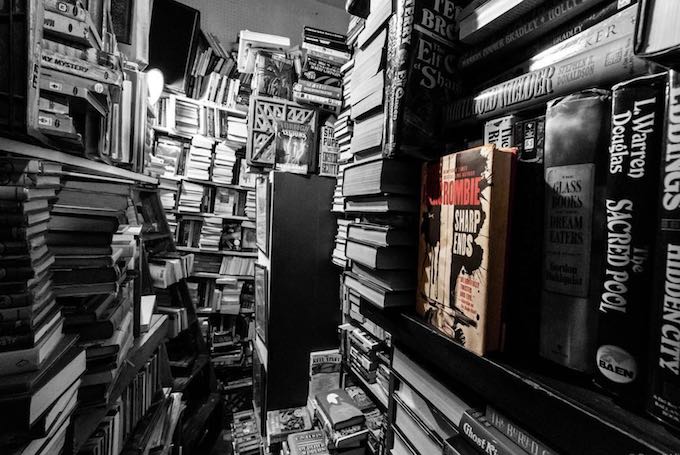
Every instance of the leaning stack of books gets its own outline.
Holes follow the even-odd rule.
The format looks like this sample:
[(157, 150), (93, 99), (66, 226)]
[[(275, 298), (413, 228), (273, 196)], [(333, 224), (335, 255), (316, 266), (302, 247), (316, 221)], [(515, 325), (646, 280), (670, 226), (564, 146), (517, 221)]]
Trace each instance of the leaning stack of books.
[(347, 259), (345, 251), (346, 248), (348, 227), (350, 223), (350, 220), (342, 219), (337, 220), (338, 225), (338, 229), (335, 240), (335, 247), (332, 253), (332, 262), (340, 267), (344, 269), (347, 263)]
[(59, 453), (64, 443), (64, 437), (77, 402), (77, 392), (80, 385), (80, 377), (85, 369), (85, 352), (76, 345), (77, 336), (62, 334), (64, 319), (52, 291), (52, 274), (50, 267), (55, 260), (47, 245), (47, 228), (50, 217), (50, 202), (60, 184), (61, 166), (41, 161), (3, 157), (0, 161), (0, 173), (5, 184), (0, 187), (0, 230), (3, 241), (0, 256), (0, 314), (3, 322), (0, 326), (0, 389), (2, 414), (0, 420), (3, 430), (0, 439), (0, 452), (10, 452), (6, 445), (23, 448), (36, 453), (50, 448)]
[(236, 214), (238, 205), (240, 199), (238, 191), (234, 189), (218, 187), (215, 191), (215, 195), (213, 208), (213, 212), (215, 215), (226, 216), (232, 216)]
[(176, 105), (175, 120), (176, 122), (175, 127), (178, 132), (192, 134), (198, 134), (200, 129), (199, 110), (199, 106), (191, 102), (179, 99), (176, 99)]
[(222, 218), (216, 217), (210, 217), (208, 218), (204, 218), (201, 228), (199, 243), (199, 247), (202, 249), (215, 251), (219, 250), (220, 240), (222, 229)]
[(342, 104), (343, 93), (341, 85), (341, 68), (351, 57), (351, 53), (347, 43), (347, 36), (306, 26), (303, 32), (303, 42), (301, 47), (306, 51), (306, 57), (304, 67), (301, 75), (293, 90), (293, 100), (303, 103), (310, 103), (332, 112), (338, 112)]

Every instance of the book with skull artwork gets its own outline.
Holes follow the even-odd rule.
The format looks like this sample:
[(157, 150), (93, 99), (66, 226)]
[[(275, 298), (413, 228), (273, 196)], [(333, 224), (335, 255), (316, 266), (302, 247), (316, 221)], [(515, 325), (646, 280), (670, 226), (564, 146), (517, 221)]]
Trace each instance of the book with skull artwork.
[(432, 326), (469, 350), (480, 355), (500, 349), (502, 328), (501, 312), (505, 283), (509, 210), (511, 199), (513, 169), (516, 155), (514, 149), (500, 149), (491, 144), (443, 156), (440, 160), (424, 164), (422, 177), (417, 310)]
[(310, 124), (302, 124), (286, 121), (279, 121), (276, 123), (275, 140), (275, 169), (282, 171), (301, 174), (307, 174), (312, 167), (313, 164), (315, 137), (314, 131)]

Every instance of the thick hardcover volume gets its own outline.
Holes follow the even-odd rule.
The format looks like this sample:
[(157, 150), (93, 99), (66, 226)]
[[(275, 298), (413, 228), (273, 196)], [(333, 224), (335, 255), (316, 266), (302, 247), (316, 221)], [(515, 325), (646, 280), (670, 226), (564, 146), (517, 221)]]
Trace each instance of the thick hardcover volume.
[[(515, 48), (520, 55), (526, 55), (525, 51), (534, 52), (559, 43), (602, 21), (622, 8), (631, 4), (634, 0), (623, 1), (615, 0), (552, 0), (534, 9), (530, 14), (515, 22), (492, 38), (464, 53), (459, 62), (460, 67), (467, 71), (481, 67), (481, 64), (487, 64), (509, 57), (511, 61), (513, 57), (511, 53)], [(594, 8), (603, 3), (604, 5)]]
[(523, 429), (519, 427), (512, 422), (493, 408), (487, 406), (485, 416), (488, 422), (511, 440), (529, 454), (534, 455), (553, 455), (556, 453), (547, 447)]
[(489, 422), (481, 411), (471, 409), (465, 411), (458, 427), (461, 433), (470, 444), (477, 449), (478, 452), (486, 454), (505, 455), (526, 455), (526, 452), (496, 428)]
[(667, 78), (666, 73), (643, 77), (615, 85), (612, 90), (612, 107), (609, 155), (606, 170), (605, 205), (606, 214), (605, 235), (606, 247), (601, 274), (601, 287), (598, 305), (598, 330), (596, 360), (596, 382), (613, 393), (632, 400), (639, 400), (646, 377), (643, 361), (647, 356), (649, 333), (638, 328), (647, 325), (649, 314), (648, 298), (651, 273), (650, 259), (654, 236), (654, 225), (650, 222), (655, 214), (655, 206), (648, 201), (654, 200), (657, 188), (665, 104), (665, 90)]
[(458, 9), (454, 1), (424, 0), (397, 0), (395, 14), (390, 22), (386, 72), (385, 103), (386, 121), (385, 125), (384, 154), (388, 156), (403, 153), (419, 156), (426, 156), (438, 151), (437, 145), (441, 128), (441, 108), (457, 96), (460, 88), (457, 79), (454, 42), (457, 38), (456, 19)]
[(656, 235), (653, 274), (653, 333), (650, 363), (650, 388), (647, 405), (648, 413), (669, 425), (680, 430), (680, 342), (680, 262), (680, 192), (678, 183), (680, 162), (680, 74), (672, 70), (669, 74), (669, 86), (666, 110), (666, 125), (661, 164), (659, 204), (657, 208)]
[(544, 254), (540, 338), (540, 355), (566, 367), (583, 372), (591, 371), (594, 361), (596, 314), (596, 303), (599, 299), (604, 216), (603, 209), (604, 161), (607, 155), (610, 95), (608, 91), (594, 89), (577, 93), (551, 102), (546, 111), (545, 164), (544, 186), (545, 190)]
[(418, 287), (417, 310), (433, 326), (471, 351), (480, 355), (501, 348), (501, 308), (503, 299), (511, 184), (515, 155), (514, 150), (496, 149), (492, 144), (444, 156), (438, 161), (425, 164), (423, 168), (421, 196)]
[(650, 63), (633, 55), (633, 33), (620, 37), (605, 44), (568, 57), (568, 58), (539, 67), (540, 61), (533, 65), (536, 69), (468, 96), (459, 99), (444, 109), (444, 126), (455, 127), (467, 122), (495, 117), (511, 111), (517, 111), (539, 105), (553, 98), (595, 86), (606, 86), (626, 78), (630, 78), (644, 74), (650, 67)]

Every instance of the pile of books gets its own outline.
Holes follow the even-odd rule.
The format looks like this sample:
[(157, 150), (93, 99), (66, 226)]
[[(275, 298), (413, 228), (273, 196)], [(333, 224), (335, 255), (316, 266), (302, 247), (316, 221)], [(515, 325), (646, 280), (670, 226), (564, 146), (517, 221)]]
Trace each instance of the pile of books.
[(247, 141), (248, 130), (247, 127), (247, 118), (241, 115), (237, 115), (230, 110), (227, 117), (227, 139), (232, 142), (241, 146), (245, 145)]
[(367, 442), (371, 453), (381, 453), (381, 448), (384, 444), (384, 429), (386, 422), (386, 415), (378, 409), (376, 405), (361, 387), (357, 386), (348, 386), (344, 388), (354, 402), (358, 409), (364, 414), (366, 427), (369, 431)]
[(198, 134), (200, 131), (200, 109), (198, 105), (181, 99), (175, 99), (175, 127), (178, 132), (192, 134)]
[(232, 444), (235, 455), (253, 455), (260, 454), (262, 443), (254, 411), (250, 410), (233, 413), (232, 428)]
[(245, 210), (245, 216), (251, 220), (255, 220), (256, 216), (256, 196), (255, 191), (247, 191), (246, 195)]
[(320, 424), (326, 440), (327, 447), (330, 452), (338, 454), (355, 453), (358, 449), (366, 447), (369, 432), (366, 426), (366, 420), (365, 416), (345, 389), (339, 388), (317, 394), (314, 398), (313, 403), (315, 415)]
[(213, 140), (196, 135), (192, 139), (191, 144), (184, 169), (184, 175), (189, 178), (199, 180), (210, 181), (210, 170), (212, 163), (212, 151), (214, 144)]
[(162, 254), (157, 254), (149, 258), (149, 273), (155, 288), (164, 289), (177, 282), (192, 275), (196, 261), (196, 256), (192, 253), (166, 252)]
[[(348, 365), (354, 373), (370, 384), (374, 384), (378, 382), (378, 375), (384, 375), (385, 371), (379, 371), (381, 366), (387, 367), (389, 364), (389, 359), (386, 346), (386, 343), (376, 338), (361, 327), (356, 326), (352, 324), (344, 324), (340, 326), (341, 336), (341, 352)], [(389, 379), (388, 375), (382, 379)], [(388, 384), (384, 381), (382, 385)], [(385, 387), (385, 391), (390, 390)]]
[(204, 195), (204, 186), (186, 181), (182, 181), (178, 205), (178, 211), (183, 212), (200, 213), (204, 207), (203, 203)]
[[(1, 276), (0, 287), (2, 326), (0, 340), (0, 390), (4, 412), (0, 420), (3, 430), (0, 440), (0, 452), (4, 445), (22, 446), (37, 453), (50, 447), (60, 450), (76, 404), (80, 378), (85, 369), (85, 352), (75, 344), (78, 337), (63, 334), (64, 318), (52, 291), (52, 274), (50, 267), (55, 259), (47, 246), (47, 228), (50, 218), (50, 204), (60, 183), (61, 166), (43, 161), (3, 157), (0, 161), (0, 173), (5, 184), (0, 187), (0, 231), (4, 241), (0, 261)], [(47, 412), (47, 418), (40, 419)]]
[(234, 168), (237, 159), (235, 150), (230, 147), (224, 142), (219, 142), (215, 147), (215, 154), (212, 169), (212, 181), (216, 183), (231, 184), (233, 183), (234, 173)]
[(306, 407), (296, 407), (284, 409), (274, 410), (267, 412), (266, 426), (267, 444), (270, 450), (277, 450), (287, 438), (291, 434), (309, 430), (312, 428), (312, 419)]
[(152, 175), (169, 179), (175, 179), (178, 172), (180, 160), (182, 159), (185, 142), (166, 136), (159, 136), (155, 145), (152, 163), (150, 170)]
[[(175, 179), (170, 179), (161, 177), (159, 180), (159, 195), (161, 204), (164, 210), (167, 212), (175, 209), (178, 199), (179, 192), (178, 183)], [(172, 230), (174, 233), (174, 227)]]
[(220, 242), (223, 226), (223, 222), (222, 218), (216, 217), (207, 217), (203, 219), (200, 233), (199, 248), (207, 250), (216, 251), (220, 249)]
[(350, 220), (342, 219), (337, 219), (338, 229), (335, 240), (335, 247), (332, 253), (332, 262), (340, 267), (344, 269), (347, 263), (347, 258), (345, 252), (347, 240), (347, 234), (349, 225), (351, 221)]
[(215, 282), (214, 300), (213, 309), (224, 314), (239, 314), (241, 307), (241, 294), (244, 282), (233, 277), (220, 277)]
[(347, 43), (346, 35), (339, 34), (306, 26), (304, 27), (302, 47), (306, 52), (306, 56), (303, 70), (298, 81), (294, 86), (293, 95), (294, 100), (303, 103), (310, 103), (332, 112), (338, 112), (343, 103), (343, 92), (341, 86), (341, 68), (351, 57), (351, 53)]
[(351, 100), (348, 100), (349, 102), (345, 104), (345, 109), (339, 114), (335, 123), (334, 136), (338, 143), (339, 153), (338, 159), (340, 163), (346, 163), (352, 160), (353, 156), (351, 149), (351, 143), (354, 127), (354, 123), (351, 117)]
[(215, 189), (215, 194), (213, 208), (213, 212), (215, 215), (230, 216), (236, 215), (240, 199), (239, 191), (228, 188), (219, 187)]

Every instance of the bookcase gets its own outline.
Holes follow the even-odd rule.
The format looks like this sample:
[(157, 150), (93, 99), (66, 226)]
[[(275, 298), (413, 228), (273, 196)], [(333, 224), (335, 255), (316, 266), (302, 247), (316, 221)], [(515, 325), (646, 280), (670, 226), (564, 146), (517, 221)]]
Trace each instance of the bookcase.
[(313, 175), (307, 176), (278, 172), (272, 172), (258, 179), (258, 229), (263, 228), (267, 231), (261, 241), (256, 272), (255, 294), (256, 330), (254, 369), (254, 399), (256, 412), (260, 417), (262, 433), (267, 411), (306, 405), (310, 352), (337, 347), (336, 331), (339, 320), (337, 285), (337, 275), (327, 259), (332, 249), (332, 228), (335, 222), (330, 212), (330, 199), (333, 189), (333, 180)]

